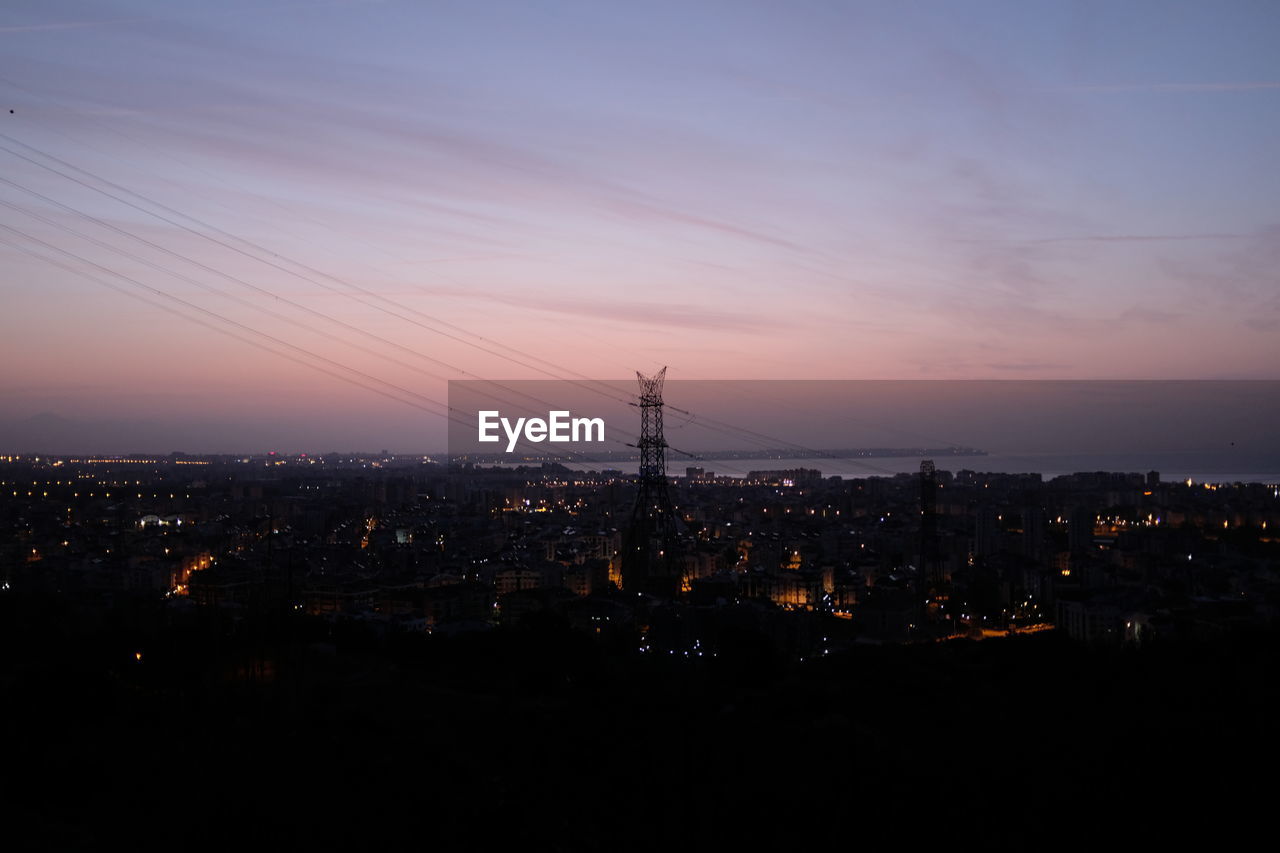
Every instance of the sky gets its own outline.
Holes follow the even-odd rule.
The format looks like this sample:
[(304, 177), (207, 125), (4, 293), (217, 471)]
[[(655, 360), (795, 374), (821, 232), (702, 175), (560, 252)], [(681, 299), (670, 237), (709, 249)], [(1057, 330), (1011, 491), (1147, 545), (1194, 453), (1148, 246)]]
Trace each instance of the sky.
[(10, 2), (0, 8), (0, 437), (5, 452), (397, 449), (408, 453), (441, 445), (448, 379), (622, 378), (664, 366), (679, 379), (1280, 379), (1280, 6), (1272, 2), (473, 2)]

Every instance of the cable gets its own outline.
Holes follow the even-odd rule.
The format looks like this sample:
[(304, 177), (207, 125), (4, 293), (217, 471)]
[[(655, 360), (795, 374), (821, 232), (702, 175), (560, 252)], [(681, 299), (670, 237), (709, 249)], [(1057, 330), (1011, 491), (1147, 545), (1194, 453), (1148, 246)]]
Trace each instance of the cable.
[[(329, 285), (246, 251), (104, 190), (0, 144), (0, 149), (37, 167), (58, 175), (83, 187), (203, 239), (292, 276), (419, 327), (555, 379), (574, 382), (556, 374), (443, 331)], [(333, 275), (313, 270), (304, 264), (211, 225), (154, 200), (7, 135), (0, 133), (0, 137), (90, 178), (216, 233), (250, 246), (260, 252), (290, 263), (396, 308), (487, 342), (488, 338), (404, 305)], [(589, 382), (599, 382), (563, 368), (555, 368)], [(526, 358), (550, 365), (551, 363), (537, 357), (522, 353)], [(515, 348), (503, 345), (504, 349), (516, 352)]]
[[(257, 256), (251, 253), (162, 215), (135, 204), (56, 169), (25, 156), (2, 145), (1, 149), (29, 163), (58, 175), (134, 209), (249, 258), (330, 291), (350, 298), (357, 302), (451, 339), (545, 375), (605, 394), (615, 400), (625, 402), (613, 394), (611, 389), (606, 392), (601, 392), (597, 386), (604, 384), (596, 380), (592, 380), (581, 374), (488, 338), (469, 331), (461, 327), (409, 307), (345, 280), (312, 268), (307, 265), (265, 248), (244, 238), (239, 237), (165, 205), (67, 162), (57, 157), (4, 134), (0, 134), (0, 137), (97, 181), (140, 199), (147, 203), (236, 241), (252, 247), (258, 251), (295, 265), (314, 274), (338, 283), (347, 288), (361, 293), (378, 301), (423, 318), (431, 322), (451, 328), (484, 342), (493, 344), (511, 352), (515, 352), (530, 360), (553, 367), (563, 373), (567, 373), (594, 384), (590, 387), (562, 377), (543, 369), (450, 334), (431, 327), (402, 314), (371, 303), (366, 299), (361, 299), (351, 294), (324, 284), (311, 277), (289, 269), (274, 262)], [(779, 443), (827, 458), (851, 462), (858, 466), (882, 473), (891, 474), (895, 473), (888, 470), (857, 459), (848, 458), (810, 448), (710, 418), (702, 417), (699, 424), (726, 434), (738, 434), (751, 437), (752, 440)], [(445, 364), (438, 360), (381, 338), (358, 328), (294, 303), (290, 303), (303, 309), (362, 334), (370, 335), (382, 341), (438, 363)], [(687, 410), (668, 406), (668, 410), (688, 416), (691, 423), (700, 417)], [(700, 458), (696, 455), (675, 448), (670, 448), (675, 452), (695, 458)], [(453, 365), (446, 365), (451, 369), (458, 370), (465, 375), (470, 375)], [(268, 291), (263, 291), (278, 299), (282, 298)], [(160, 247), (156, 247), (163, 251), (169, 251)], [(11, 182), (5, 182), (17, 186)]]
[[(321, 332), (297, 320), (236, 296), (164, 267), (127, 250), (104, 242), (13, 203), (0, 200), (1, 204), (87, 241), (99, 247), (118, 253), (163, 273), (313, 333)], [(185, 261), (268, 296), (276, 296), (269, 291), (140, 237), (0, 176), (0, 182), (24, 191), (64, 210), (108, 229), (139, 241), (166, 254)], [(296, 307), (376, 340), (462, 372), (451, 365), (397, 344), (373, 333), (368, 332), (282, 297), (275, 297), (277, 301)], [(348, 346), (441, 381), (448, 381), (444, 377), (350, 341), (335, 338)], [(499, 388), (552, 408), (548, 402), (495, 382), (486, 381)], [(499, 402), (510, 402), (496, 395), (480, 392), (486, 396)], [(617, 443), (626, 443), (612, 439)], [(622, 430), (623, 435), (630, 435)]]

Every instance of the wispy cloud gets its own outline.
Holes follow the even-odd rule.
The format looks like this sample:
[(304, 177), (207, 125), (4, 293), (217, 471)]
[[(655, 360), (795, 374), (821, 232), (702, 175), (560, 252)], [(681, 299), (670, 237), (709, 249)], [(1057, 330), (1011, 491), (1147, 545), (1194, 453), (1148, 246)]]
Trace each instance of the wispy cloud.
[(1240, 81), (1238, 82), (1130, 84), (1110, 84), (1071, 86), (1055, 90), (1056, 91), (1112, 93), (1147, 92), (1235, 92), (1280, 89), (1280, 81)]
[(1159, 234), (1089, 234), (1074, 236), (1046, 237), (1042, 238), (950, 238), (950, 242), (986, 245), (1031, 245), (1085, 243), (1128, 243), (1229, 240), (1249, 240), (1258, 235), (1251, 233), (1210, 233)]
[(466, 295), (526, 309), (662, 327), (715, 331), (758, 332), (767, 327), (774, 328), (787, 325), (787, 321), (776, 318), (760, 318), (742, 313), (713, 309), (691, 304), (656, 304), (622, 300), (606, 302), (567, 298), (555, 298), (543, 295), (533, 298), (491, 293), (482, 295), (468, 290)]
[(1054, 237), (1029, 240), (1024, 242), (1035, 244), (1072, 243), (1085, 242), (1114, 242), (1118, 243), (1133, 242), (1182, 241), (1207, 240), (1232, 240), (1253, 238), (1254, 234), (1230, 233), (1192, 233), (1190, 234), (1153, 234), (1089, 235), (1066, 237)]
[(1068, 364), (1032, 361), (1001, 363), (990, 363), (985, 366), (993, 370), (1013, 372), (1034, 372), (1045, 371), (1066, 370), (1072, 367)]
[(1280, 225), (1274, 225), (1257, 232), (1252, 240), (1215, 255), (1164, 263), (1161, 268), (1170, 280), (1182, 282), (1189, 297), (1214, 308), (1249, 329), (1270, 332), (1280, 327), (1280, 262)]
[(0, 26), (0, 33), (13, 33), (78, 29), (89, 28), (114, 24), (135, 22), (140, 19), (110, 19), (108, 20), (67, 22), (9, 26)]
[(1163, 310), (1137, 306), (1133, 306), (1121, 312), (1115, 319), (1115, 323), (1122, 324), (1137, 322), (1158, 325), (1169, 325), (1183, 320), (1187, 315), (1186, 313)]

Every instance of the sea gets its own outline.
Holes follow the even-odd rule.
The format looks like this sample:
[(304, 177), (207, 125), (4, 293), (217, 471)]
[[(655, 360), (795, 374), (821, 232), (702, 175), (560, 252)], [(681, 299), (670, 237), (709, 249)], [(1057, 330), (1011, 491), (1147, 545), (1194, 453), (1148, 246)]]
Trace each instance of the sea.
[[(846, 478), (890, 477), (918, 472), (923, 459), (930, 457), (939, 471), (967, 471), (1008, 474), (1039, 473), (1046, 481), (1058, 476), (1084, 472), (1158, 472), (1164, 482), (1192, 480), (1197, 483), (1259, 483), (1280, 486), (1280, 454), (1236, 454), (1229, 451), (1164, 453), (991, 454), (968, 456), (944, 455), (932, 456), (847, 457), (765, 458), (756, 459), (701, 457), (692, 459), (673, 452), (668, 452), (667, 467), (669, 476), (683, 476), (688, 468), (699, 467), (709, 474), (744, 477), (753, 471), (803, 469), (816, 469), (825, 477), (838, 476)], [(619, 470), (625, 473), (637, 473), (639, 461), (578, 462), (567, 461), (560, 463), (575, 471)]]

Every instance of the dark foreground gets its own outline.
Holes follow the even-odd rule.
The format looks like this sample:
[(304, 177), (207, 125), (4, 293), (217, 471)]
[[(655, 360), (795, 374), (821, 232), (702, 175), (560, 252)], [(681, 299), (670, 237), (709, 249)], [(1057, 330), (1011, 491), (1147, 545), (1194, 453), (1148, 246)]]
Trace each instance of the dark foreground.
[(866, 647), (805, 665), (776, 662), (746, 637), (734, 653), (694, 663), (637, 656), (548, 623), (459, 637), (386, 640), (330, 634), (324, 626), (303, 622), (248, 625), (230, 635), (212, 612), (180, 628), (142, 629), (146, 614), (118, 614), (88, 630), (51, 604), (3, 599), (3, 709), (5, 833), (53, 849), (101, 847), (113, 841), (271, 845), (338, 844), (376, 848), (603, 850), (880, 845), (919, 842), (972, 845), (1200, 841), (1225, 844), (1266, 826), (1275, 795), (1278, 641), (1270, 635), (1138, 649), (1089, 650), (1053, 635), (908, 647)]

